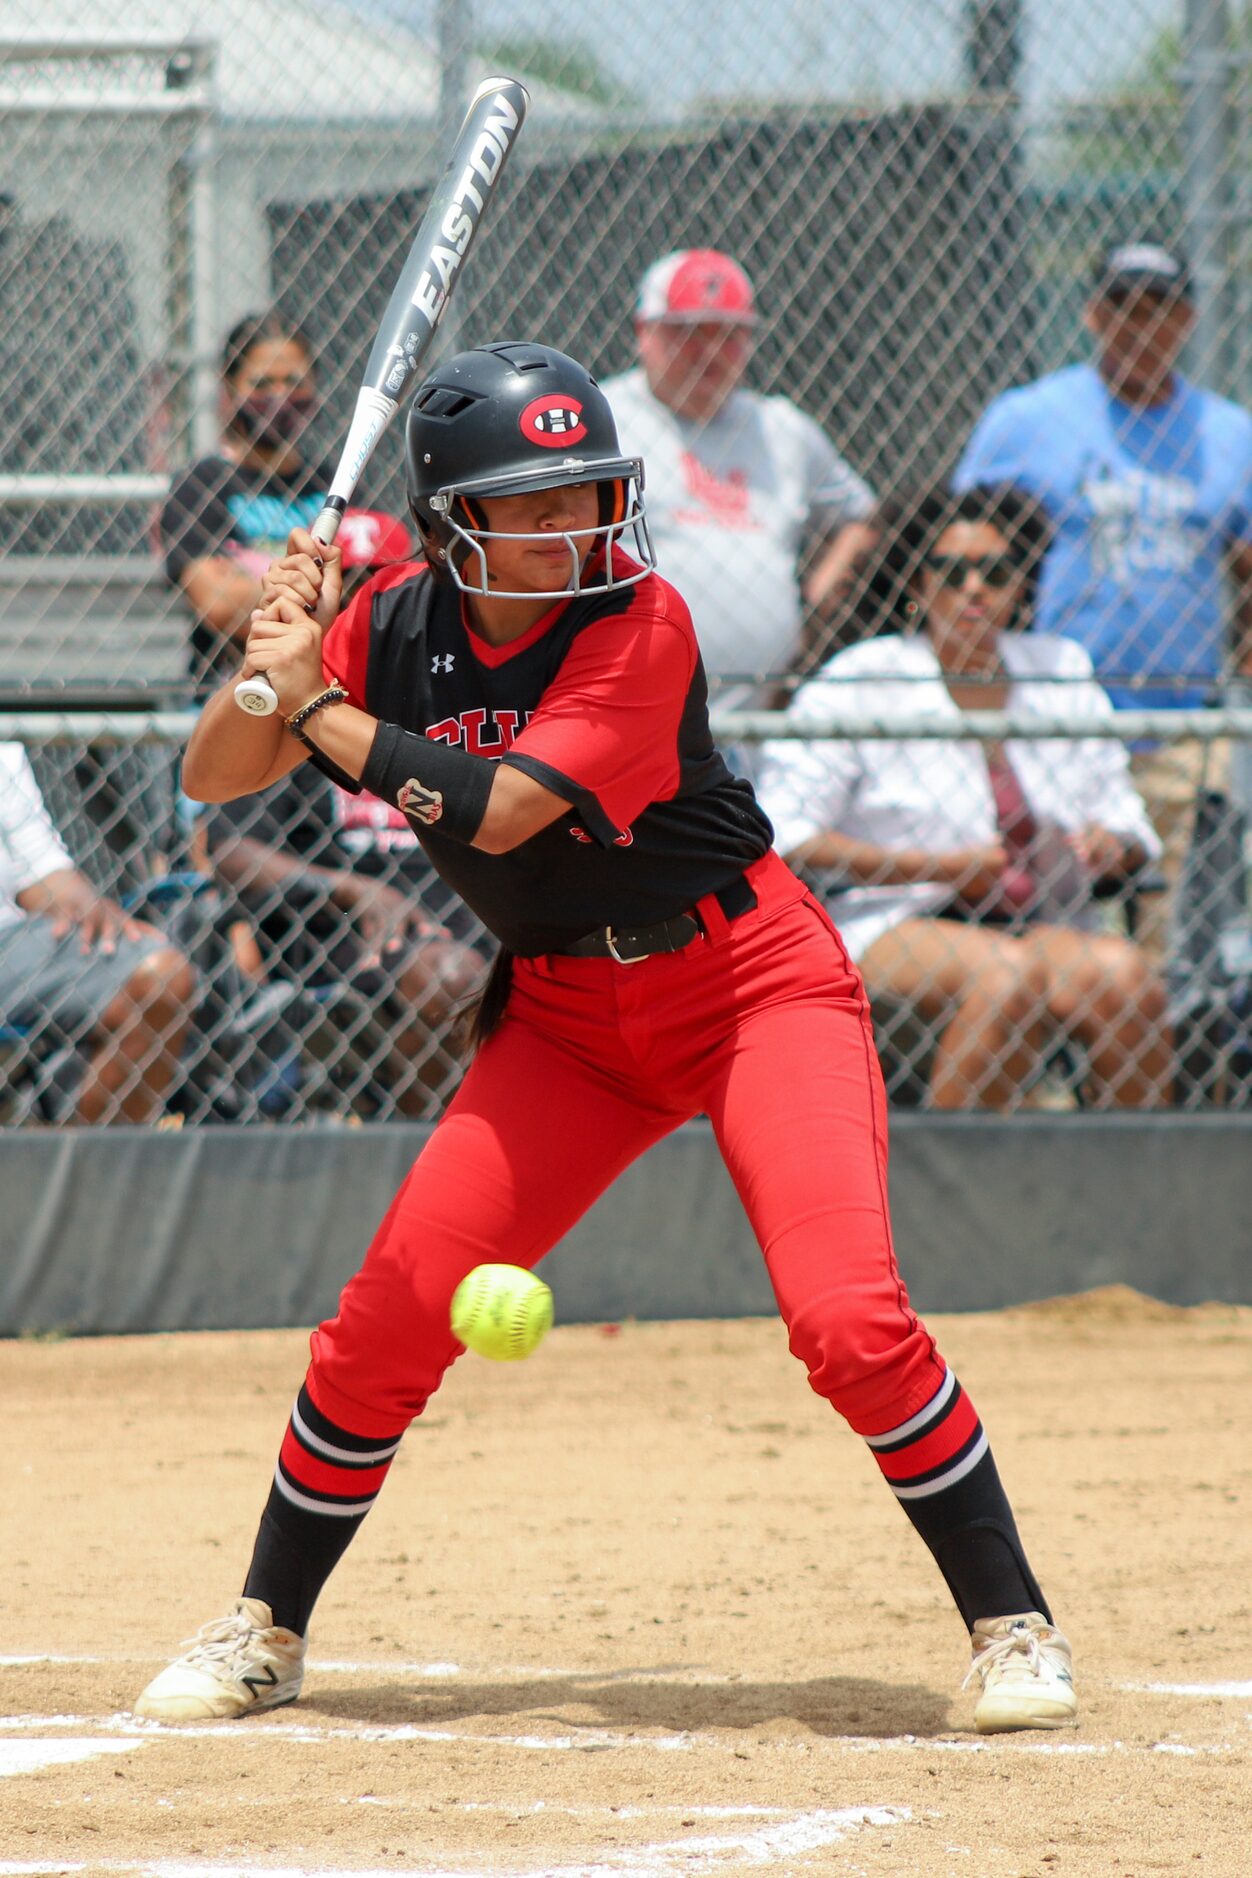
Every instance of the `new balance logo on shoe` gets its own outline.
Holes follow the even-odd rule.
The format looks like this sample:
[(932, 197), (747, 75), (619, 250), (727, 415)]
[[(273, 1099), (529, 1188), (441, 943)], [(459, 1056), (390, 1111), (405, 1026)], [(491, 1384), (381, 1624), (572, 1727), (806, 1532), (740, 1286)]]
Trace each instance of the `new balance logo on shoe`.
[(278, 1678), (272, 1666), (266, 1665), (264, 1676), (254, 1675), (240, 1677), (242, 1684), (256, 1696), (266, 1687), (276, 1687), (278, 1683)]
[(203, 1626), (181, 1654), (149, 1683), (135, 1704), (135, 1713), (152, 1721), (179, 1722), (228, 1719), (294, 1702), (301, 1692), (306, 1640), (273, 1624), (271, 1608), (259, 1599), (241, 1598), (226, 1616)]

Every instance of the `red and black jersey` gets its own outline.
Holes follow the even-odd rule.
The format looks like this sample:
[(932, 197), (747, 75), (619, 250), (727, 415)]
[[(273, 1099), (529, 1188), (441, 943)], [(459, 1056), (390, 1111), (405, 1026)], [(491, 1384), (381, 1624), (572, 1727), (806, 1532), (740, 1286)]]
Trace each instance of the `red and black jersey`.
[(364, 586), (330, 629), (323, 644), (326, 675), (347, 687), (351, 701), (381, 720), (516, 766), (574, 805), (571, 811), (507, 854), (491, 855), (412, 822), (437, 871), (510, 950), (527, 957), (554, 951), (604, 924), (645, 925), (673, 917), (725, 885), (768, 850), (773, 832), (748, 783), (732, 776), (711, 738), (706, 681), (688, 608), (676, 590), (654, 573), (635, 586), (562, 599), (522, 637), (503, 647), (490, 646), (467, 624), (460, 592), (416, 563), (387, 569)]

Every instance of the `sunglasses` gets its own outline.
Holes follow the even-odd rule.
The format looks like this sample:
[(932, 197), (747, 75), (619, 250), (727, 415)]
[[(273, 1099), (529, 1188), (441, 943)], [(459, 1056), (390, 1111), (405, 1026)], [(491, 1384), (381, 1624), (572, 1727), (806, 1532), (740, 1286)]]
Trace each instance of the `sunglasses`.
[(978, 558), (955, 555), (934, 555), (926, 556), (926, 565), (935, 575), (941, 586), (958, 590), (964, 587), (968, 574), (972, 571), (977, 574), (984, 585), (993, 589), (1004, 589), (1021, 577), (1022, 570), (1017, 562), (1009, 555), (991, 555)]

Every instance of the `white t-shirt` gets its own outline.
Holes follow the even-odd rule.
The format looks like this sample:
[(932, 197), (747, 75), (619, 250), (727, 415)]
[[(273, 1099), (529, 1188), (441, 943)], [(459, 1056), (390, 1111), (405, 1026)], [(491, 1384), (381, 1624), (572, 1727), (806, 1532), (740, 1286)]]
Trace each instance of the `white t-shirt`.
[[(860, 718), (933, 717), (952, 722), (953, 738), (774, 741), (766, 745), (759, 795), (775, 829), (776, 846), (784, 856), (823, 831), (834, 830), (882, 848), (949, 852), (995, 841), (999, 830), (984, 745), (958, 739), (962, 712), (951, 698), (929, 639), (920, 635), (873, 638), (840, 652), (793, 698), (790, 715), (817, 728), (842, 712)], [(1060, 837), (1097, 823), (1156, 859), (1162, 848), (1130, 776), (1126, 746), (1115, 738), (1012, 739), (1004, 746), (1038, 829)], [(1033, 632), (1004, 634), (1000, 651), (1011, 681), (1005, 708), (1013, 712), (1107, 720), (1114, 710), (1083, 648), (1063, 637)], [(877, 938), (903, 920), (931, 914), (951, 897), (947, 885), (924, 883), (850, 887), (835, 897), (830, 909), (852, 957), (860, 959)], [(1062, 839), (1054, 842), (1058, 865), (1068, 852)]]
[(17, 894), (52, 873), (74, 865), (61, 842), (50, 819), (24, 746), (19, 742), (0, 742), (0, 932), (26, 917), (16, 898)]
[[(643, 457), (645, 476), (645, 505), (660, 572), (679, 590), (690, 607), (709, 678), (784, 672), (799, 650), (802, 615), (796, 560), (810, 534), (833, 534), (844, 522), (865, 517), (875, 505), (870, 487), (840, 457), (819, 426), (786, 398), (738, 390), (708, 423), (700, 425), (679, 416), (652, 395), (641, 367), (602, 384), (615, 416), (623, 453)], [(729, 709), (761, 701), (758, 688), (711, 684), (714, 702)]]

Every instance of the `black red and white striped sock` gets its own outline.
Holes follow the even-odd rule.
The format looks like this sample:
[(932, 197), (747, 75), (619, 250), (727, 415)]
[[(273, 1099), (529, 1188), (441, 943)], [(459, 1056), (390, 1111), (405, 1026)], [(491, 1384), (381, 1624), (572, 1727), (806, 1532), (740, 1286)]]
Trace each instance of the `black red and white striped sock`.
[(391, 1437), (361, 1436), (338, 1426), (316, 1408), (306, 1385), (301, 1388), (282, 1445), (269, 1498), (264, 1510), (243, 1594), (269, 1604), (276, 1624), (304, 1636), (317, 1596), (377, 1497), (400, 1445), (402, 1432)]
[(274, 1487), (288, 1503), (307, 1512), (335, 1518), (363, 1518), (380, 1490), (401, 1443), (402, 1433), (384, 1438), (356, 1435), (336, 1425), (316, 1408), (305, 1384), (298, 1395), (278, 1459)]
[(1036, 1610), (1052, 1621), (1040, 1587), (1030, 1570), (987, 1438), (975, 1408), (951, 1370), (947, 1369), (936, 1391), (924, 1408), (894, 1429), (866, 1438), (883, 1474), (913, 1524), (934, 1555), (968, 1628), (981, 1619)]
[(893, 1429), (866, 1439), (881, 1470), (896, 1496), (907, 1506), (942, 1494), (970, 1473), (988, 1451), (987, 1439), (973, 1405), (951, 1370), (946, 1368), (937, 1391), (920, 1411)]

